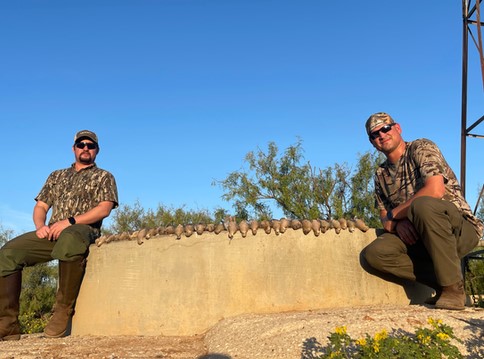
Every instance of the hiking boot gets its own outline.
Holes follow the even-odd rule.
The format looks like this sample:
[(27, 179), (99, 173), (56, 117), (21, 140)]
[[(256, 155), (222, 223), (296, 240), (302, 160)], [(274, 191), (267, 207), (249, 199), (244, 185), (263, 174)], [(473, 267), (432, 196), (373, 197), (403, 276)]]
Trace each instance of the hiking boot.
[(54, 312), (44, 330), (45, 336), (52, 338), (58, 338), (67, 335), (70, 328), (71, 319), (74, 313), (75, 304), (80, 288), (85, 271), (86, 262), (85, 258), (71, 262), (63, 261), (59, 261), (59, 284), (54, 307)]
[(19, 301), (21, 286), (22, 272), (19, 271), (4, 277), (0, 277), (0, 341), (15, 340), (20, 340), (20, 325), (18, 320), (19, 310)]
[(435, 305), (435, 308), (439, 309), (458, 310), (464, 310), (466, 298), (463, 281), (462, 280), (452, 285), (442, 287), (442, 292), (440, 296)]
[(66, 336), (68, 332), (70, 325), (70, 321), (73, 314), (74, 310), (68, 306), (60, 305), (55, 304), (53, 315), (44, 329), (44, 333), (47, 337), (52, 338), (58, 338)]

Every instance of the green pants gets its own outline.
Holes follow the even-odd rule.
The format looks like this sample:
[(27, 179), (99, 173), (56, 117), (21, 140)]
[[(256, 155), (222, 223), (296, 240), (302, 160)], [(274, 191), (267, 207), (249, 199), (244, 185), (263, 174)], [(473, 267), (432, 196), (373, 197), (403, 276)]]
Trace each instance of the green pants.
[(6, 276), (22, 269), (27, 266), (32, 266), (39, 263), (44, 263), (55, 259), (63, 261), (74, 261), (86, 257), (88, 254), (90, 244), (94, 243), (96, 236), (94, 231), (89, 225), (77, 224), (68, 227), (62, 231), (57, 241), (51, 241), (37, 236), (35, 231), (29, 232), (21, 235), (7, 242), (0, 250), (0, 276)]
[(462, 280), (461, 259), (478, 245), (479, 237), (477, 232), (472, 224), (465, 220), (463, 216), (456, 206), (450, 202), (430, 197), (419, 197), (413, 201), (409, 209), (408, 216), (419, 235), (419, 239), (416, 244), (408, 246), (395, 234), (385, 233), (376, 238), (372, 243), (365, 248), (364, 253), (365, 258), (369, 265), (382, 272), (392, 274), (400, 278), (411, 280), (415, 280), (430, 286), (448, 286)]

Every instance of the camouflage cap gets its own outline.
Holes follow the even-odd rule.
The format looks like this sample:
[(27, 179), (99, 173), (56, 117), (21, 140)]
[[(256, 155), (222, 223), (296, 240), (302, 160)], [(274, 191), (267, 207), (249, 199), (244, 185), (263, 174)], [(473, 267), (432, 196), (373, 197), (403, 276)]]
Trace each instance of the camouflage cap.
[(85, 138), (87, 138), (94, 142), (94, 143), (98, 144), (98, 139), (97, 135), (93, 132), (88, 130), (82, 130), (78, 132), (77, 132), (74, 138), (74, 142), (76, 143)]
[(386, 113), (382, 112), (378, 112), (370, 116), (366, 122), (365, 126), (368, 136), (372, 131), (373, 129), (381, 125), (386, 124), (391, 124), (395, 123), (391, 116)]

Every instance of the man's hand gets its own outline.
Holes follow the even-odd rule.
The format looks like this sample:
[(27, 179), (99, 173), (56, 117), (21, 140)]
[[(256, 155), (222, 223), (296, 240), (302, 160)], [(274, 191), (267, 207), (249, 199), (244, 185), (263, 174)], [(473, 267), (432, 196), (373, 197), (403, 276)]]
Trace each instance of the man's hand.
[(390, 233), (395, 233), (396, 224), (397, 222), (393, 220), (389, 220), (385, 218), (382, 222), (384, 230)]
[(48, 238), (50, 231), (50, 230), (49, 226), (45, 225), (44, 225), (36, 230), (36, 235), (40, 238)]
[(50, 226), (50, 230), (48, 238), (51, 241), (56, 241), (59, 237), (62, 231), (66, 228), (70, 226), (70, 222), (66, 219), (55, 223), (54, 224)]
[(407, 219), (403, 219), (399, 221), (398, 220), (398, 224), (395, 229), (397, 234), (404, 243), (408, 245), (412, 245), (416, 243), (419, 238), (417, 233), (412, 223)]

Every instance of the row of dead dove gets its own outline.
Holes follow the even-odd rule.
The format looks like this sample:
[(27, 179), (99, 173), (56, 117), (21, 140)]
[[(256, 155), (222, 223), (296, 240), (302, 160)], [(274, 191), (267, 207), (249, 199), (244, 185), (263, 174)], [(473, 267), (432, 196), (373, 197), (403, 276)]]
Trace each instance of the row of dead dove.
[(192, 224), (172, 226), (172, 225), (148, 229), (142, 229), (132, 233), (124, 232), (120, 234), (116, 234), (104, 235), (96, 239), (97, 246), (113, 241), (132, 240), (136, 240), (138, 244), (142, 244), (143, 241), (159, 235), (175, 235), (177, 239), (181, 239), (181, 236), (189, 237), (195, 233), (200, 235), (206, 232), (217, 234), (227, 232), (228, 238), (231, 240), (238, 231), (244, 239), (249, 232), (256, 236), (259, 229), (270, 235), (272, 231), (277, 235), (285, 233), (287, 229), (300, 230), (306, 235), (312, 231), (316, 237), (329, 230), (333, 229), (338, 234), (343, 230), (347, 230), (353, 232), (358, 229), (365, 233), (369, 228), (361, 219), (352, 220), (343, 218), (326, 220), (322, 219), (304, 220), (282, 218), (282, 219), (265, 220), (259, 221), (253, 220), (249, 222), (244, 220), (237, 223), (233, 217), (229, 217), (223, 223), (213, 224)]

